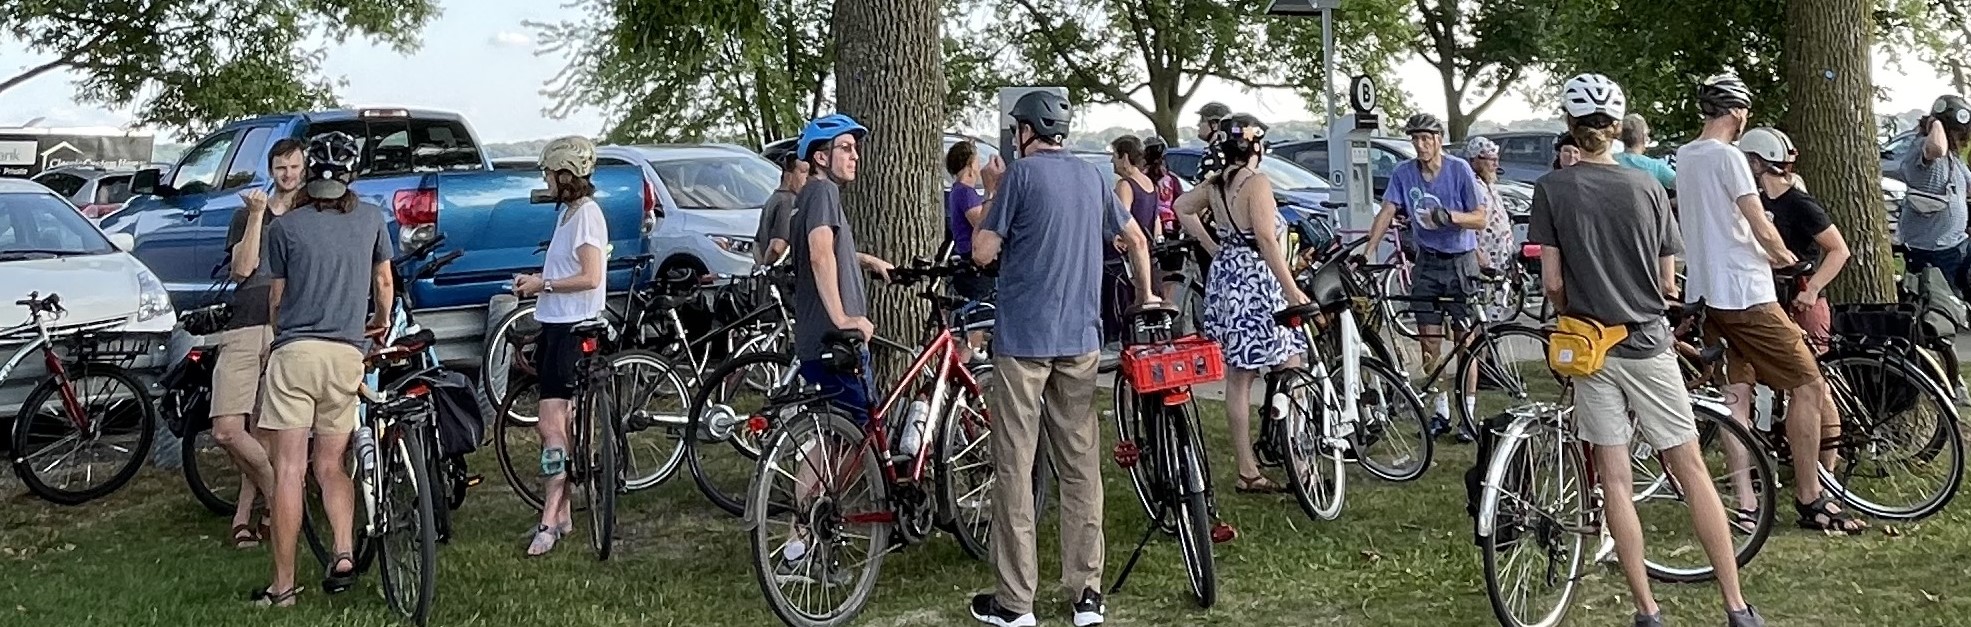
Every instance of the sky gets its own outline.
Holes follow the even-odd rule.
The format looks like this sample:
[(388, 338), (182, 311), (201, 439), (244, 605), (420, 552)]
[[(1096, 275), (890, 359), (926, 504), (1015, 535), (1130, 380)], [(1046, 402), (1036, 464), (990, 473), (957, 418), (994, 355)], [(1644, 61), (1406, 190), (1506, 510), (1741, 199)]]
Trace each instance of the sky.
[[(536, 55), (537, 42), (524, 20), (555, 21), (569, 13), (556, 2), (530, 0), (444, 0), (444, 13), (425, 29), (423, 47), (408, 56), (358, 40), (330, 49), (324, 63), (325, 74), (347, 80), (339, 95), (354, 105), (404, 105), (463, 112), (486, 142), (522, 141), (571, 134), (599, 135), (605, 123), (603, 113), (586, 109), (557, 120), (544, 114), (552, 101), (540, 91), (563, 65), (561, 57)], [(123, 126), (131, 120), (131, 113), (74, 103), (71, 74), (52, 72), (0, 94), (0, 126), (14, 126), (39, 118), (38, 126)], [(1251, 91), (1216, 80), (1208, 80), (1191, 104), (1220, 101), (1270, 121), (1313, 120), (1302, 99), (1287, 90)], [(1912, 61), (1902, 70), (1878, 67), (1876, 83), (1888, 86), (1889, 100), (1878, 104), (1878, 112), (1895, 113), (1927, 107), (1931, 99), (1948, 89), (1948, 83), (1930, 68)], [(1442, 96), (1433, 67), (1413, 60), (1399, 67), (1397, 78), (1423, 110), (1443, 113)], [(1081, 112), (1078, 127), (1092, 130), (1116, 126), (1147, 128), (1150, 122), (1128, 106), (1108, 105)], [(1518, 97), (1508, 94), (1490, 109), (1484, 119), (1500, 122), (1551, 116)], [(47, 60), (10, 41), (0, 42), (0, 74), (9, 75)]]

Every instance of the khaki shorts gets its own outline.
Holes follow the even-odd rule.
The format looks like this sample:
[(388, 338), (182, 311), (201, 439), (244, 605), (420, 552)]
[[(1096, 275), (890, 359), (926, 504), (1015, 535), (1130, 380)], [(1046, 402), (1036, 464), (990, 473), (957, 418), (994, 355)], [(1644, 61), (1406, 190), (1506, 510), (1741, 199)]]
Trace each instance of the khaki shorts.
[(268, 361), (265, 384), (266, 389), (258, 425), (263, 429), (278, 431), (311, 428), (318, 434), (347, 434), (355, 431), (358, 394), (364, 372), (363, 353), (353, 346), (339, 342), (316, 340), (299, 340), (274, 349)]
[(1803, 331), (1777, 303), (1766, 303), (1743, 310), (1727, 310), (1707, 308), (1704, 332), (1708, 343), (1721, 338), (1726, 342), (1725, 372), (1728, 383), (1750, 385), (1761, 382), (1776, 390), (1792, 390), (1816, 381), (1820, 376), (1814, 353), (1808, 348)]
[(1649, 444), (1660, 451), (1694, 441), (1698, 436), (1693, 412), (1678, 363), (1673, 353), (1667, 352), (1645, 359), (1624, 359), (1610, 356), (1600, 371), (1589, 377), (1575, 379), (1575, 420), (1579, 439), (1600, 446), (1629, 446), (1637, 429)]
[(251, 415), (261, 404), (262, 377), (265, 371), (273, 335), (271, 325), (260, 325), (224, 331), (219, 335), (217, 363), (212, 376), (211, 418)]

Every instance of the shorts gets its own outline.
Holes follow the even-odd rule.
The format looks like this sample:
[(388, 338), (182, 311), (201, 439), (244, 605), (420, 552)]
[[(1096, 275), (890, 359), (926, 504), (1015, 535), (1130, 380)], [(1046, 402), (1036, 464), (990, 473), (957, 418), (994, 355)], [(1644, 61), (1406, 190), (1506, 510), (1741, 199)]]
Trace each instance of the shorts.
[(1698, 436), (1689, 396), (1677, 361), (1673, 353), (1667, 351), (1654, 357), (1642, 359), (1607, 358), (1604, 367), (1594, 375), (1575, 379), (1574, 418), (1579, 439), (1598, 446), (1628, 446), (1638, 429), (1645, 441), (1658, 450), (1669, 449), (1695, 440)]
[(212, 418), (250, 415), (261, 405), (263, 377), (268, 363), (273, 333), (271, 325), (257, 325), (224, 331), (219, 334), (217, 362), (212, 373), (210, 414)]
[(1810, 346), (1816, 354), (1823, 354), (1828, 350), (1831, 333), (1831, 307), (1826, 297), (1822, 297), (1806, 310), (1791, 310), (1792, 318), (1804, 333)]
[(534, 361), (537, 371), (540, 399), (573, 400), (578, 376), (578, 363), (582, 357), (581, 340), (572, 333), (575, 323), (541, 323), (541, 331), (535, 346)]
[(861, 374), (839, 372), (821, 359), (801, 360), (799, 374), (804, 381), (819, 387), (821, 395), (830, 396), (833, 404), (844, 411), (858, 426), (868, 426), (871, 414), (871, 355), (866, 349), (861, 356)]
[(364, 354), (355, 347), (341, 342), (322, 340), (299, 340), (277, 347), (269, 356), (265, 381), (266, 390), (258, 424), (261, 429), (281, 431), (311, 428), (317, 434), (347, 434), (355, 431), (358, 393), (364, 373)]
[(1815, 357), (1807, 346), (1803, 330), (1789, 318), (1778, 303), (1766, 303), (1743, 310), (1726, 310), (1707, 307), (1704, 332), (1708, 344), (1721, 338), (1726, 342), (1725, 370), (1727, 383), (1748, 385), (1762, 383), (1777, 390), (1792, 390), (1816, 381), (1820, 376)]
[[(1411, 297), (1467, 297), (1477, 293), (1476, 279), (1479, 275), (1476, 251), (1454, 254), (1447, 254), (1424, 250), (1415, 259), (1411, 277)], [(1461, 322), (1469, 319), (1472, 313), (1470, 306), (1427, 303), (1413, 303), (1410, 308), (1418, 325), (1436, 326), (1442, 324), (1446, 316)]]

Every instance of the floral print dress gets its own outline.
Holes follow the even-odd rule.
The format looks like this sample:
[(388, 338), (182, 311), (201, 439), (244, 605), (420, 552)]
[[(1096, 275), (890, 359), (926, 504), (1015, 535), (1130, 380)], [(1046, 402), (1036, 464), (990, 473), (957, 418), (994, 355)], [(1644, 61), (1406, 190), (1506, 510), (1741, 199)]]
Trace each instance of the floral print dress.
[[(1207, 275), (1202, 330), (1206, 336), (1220, 344), (1226, 366), (1240, 370), (1257, 371), (1273, 368), (1308, 350), (1305, 336), (1277, 325), (1273, 315), (1287, 307), (1281, 285), (1257, 250), (1254, 233), (1230, 223), (1231, 213), (1224, 205), (1224, 198), (1236, 198), (1236, 189), (1259, 174), (1254, 173), (1235, 182), (1233, 191), (1221, 195), (1210, 189), (1215, 232), (1222, 249), (1213, 258)], [(1284, 233), (1287, 225), (1276, 213), (1273, 217), (1276, 233)]]
[(1505, 272), (1514, 263), (1512, 245), (1514, 238), (1509, 219), (1496, 185), (1487, 182), (1484, 186), (1487, 197), (1487, 222), (1485, 228), (1479, 233), (1478, 242), (1479, 251), (1487, 258), (1489, 267)]

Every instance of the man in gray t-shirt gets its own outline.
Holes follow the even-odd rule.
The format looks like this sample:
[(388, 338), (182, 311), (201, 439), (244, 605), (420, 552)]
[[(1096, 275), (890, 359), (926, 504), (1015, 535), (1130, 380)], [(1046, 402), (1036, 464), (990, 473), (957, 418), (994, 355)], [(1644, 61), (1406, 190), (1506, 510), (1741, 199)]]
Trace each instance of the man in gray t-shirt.
[(770, 265), (779, 262), (790, 245), (792, 226), (791, 218), (797, 194), (808, 180), (809, 166), (790, 152), (781, 162), (782, 176), (780, 186), (769, 196), (762, 209), (754, 238), (753, 254), (757, 264)]
[[(1932, 113), (1919, 123), (1917, 139), (1904, 156), (1900, 169), (1911, 195), (1902, 202), (1895, 239), (1906, 246), (1907, 270), (1914, 273), (1935, 266), (1961, 294), (1967, 288), (1964, 267), (1967, 255), (1967, 194), (1971, 192), (1971, 171), (1959, 155), (1971, 137), (1971, 122), (1959, 122), (1960, 118), (1971, 121), (1971, 106), (1957, 96), (1945, 96), (1937, 100)], [(1925, 213), (1936, 203), (1918, 203), (1919, 195), (1942, 199), (1942, 209)]]
[(1632, 328), (1629, 338), (1611, 352), (1612, 356), (1640, 360), (1662, 354), (1671, 345), (1669, 331), (1663, 321), (1666, 269), (1659, 261), (1683, 253), (1682, 239), (1665, 191), (1644, 171), (1585, 161), (1574, 166), (1552, 172), (1536, 181), (1527, 241), (1563, 251), (1594, 251), (1590, 254), (1566, 255), (1561, 269), (1565, 294), (1557, 309), (1566, 314), (1585, 316), (1607, 325), (1626, 325)]
[(290, 211), (269, 228), (263, 256), (274, 285), (271, 293), (276, 302), (275, 348), (305, 339), (337, 342), (363, 350), (369, 345), (364, 321), (372, 330), (389, 326), (389, 292), (377, 296), (382, 307), (372, 313), (369, 300), (375, 283), (390, 284), (392, 249), (381, 208), (360, 202), (347, 214), (330, 209), (309, 208)]
[(857, 252), (855, 234), (842, 207), (840, 185), (855, 181), (859, 159), (858, 146), (867, 131), (848, 117), (837, 114), (811, 121), (796, 146), (815, 174), (795, 197), (790, 234), (792, 264), (796, 273), (793, 300), (796, 357), (800, 360), (800, 375), (806, 382), (817, 385), (859, 424), (866, 424), (871, 412), (869, 353), (864, 348), (860, 373), (846, 372), (820, 359), (831, 334), (852, 333), (866, 340), (874, 335), (874, 326), (869, 320), (864, 270), (886, 276), (891, 265), (875, 257)]

